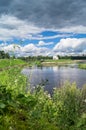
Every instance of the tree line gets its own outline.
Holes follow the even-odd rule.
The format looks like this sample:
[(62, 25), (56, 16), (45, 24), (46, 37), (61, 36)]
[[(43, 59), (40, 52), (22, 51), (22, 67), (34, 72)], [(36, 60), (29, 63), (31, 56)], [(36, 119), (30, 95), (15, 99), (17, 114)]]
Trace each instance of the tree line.
[[(26, 61), (37, 61), (35, 60), (40, 61), (42, 61), (51, 59), (52, 61), (53, 57), (54, 56), (44, 56), (41, 55), (37, 56), (33, 56), (23, 57), (25, 56), (21, 57), (18, 57), (18, 58), (23, 60)], [(86, 60), (86, 56), (85, 55), (79, 56), (59, 56), (58, 54), (58, 58), (61, 59), (65, 59), (78, 60)], [(15, 56), (10, 56), (10, 54), (3, 51), (0, 51), (0, 59), (5, 59), (14, 58), (15, 60)]]
[(9, 53), (5, 53), (4, 51), (0, 51), (0, 59), (9, 59), (10, 57)]
[(29, 61), (42, 61), (52, 59), (54, 58), (51, 56), (43, 56), (39, 55), (41, 56), (33, 56), (23, 57), (19, 57), (19, 58), (28, 62)]
[(86, 60), (86, 56), (84, 55), (80, 56), (58, 56), (59, 59), (65, 59), (78, 60)]

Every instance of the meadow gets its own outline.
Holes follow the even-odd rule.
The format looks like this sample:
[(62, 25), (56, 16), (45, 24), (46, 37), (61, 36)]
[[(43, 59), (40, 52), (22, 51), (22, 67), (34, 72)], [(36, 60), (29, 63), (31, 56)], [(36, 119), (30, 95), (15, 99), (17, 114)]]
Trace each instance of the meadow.
[(44, 66), (51, 66), (54, 65), (52, 66), (59, 65), (64, 65), (78, 63), (80, 61), (76, 60), (66, 59), (61, 59), (55, 60), (49, 59), (51, 60), (44, 60), (44, 62), (40, 63)]
[[(25, 64), (25, 62), (21, 61), (17, 59), (18, 60), (11, 61), (11, 67), (7, 69), (3, 69), (3, 71), (0, 71), (0, 130), (85, 130), (86, 128), (86, 85), (81, 88), (83, 89), (79, 89), (75, 83), (71, 84), (67, 82), (61, 87), (59, 88), (55, 88), (53, 91), (52, 97), (46, 90), (45, 92), (43, 86), (39, 86), (39, 84), (32, 92), (29, 88), (27, 91), (26, 84), (26, 77), (20, 73), (21, 69), (20, 65), (21, 63), (21, 66)], [(7, 63), (1, 67), (7, 67)], [(5, 60), (1, 60), (5, 63)]]
[(27, 63), (22, 60), (18, 59), (0, 59), (0, 69), (3, 69), (11, 67), (16, 65), (20, 66), (18, 65), (23, 65)]
[(84, 64), (79, 64), (79, 68), (84, 69), (86, 69), (86, 63)]

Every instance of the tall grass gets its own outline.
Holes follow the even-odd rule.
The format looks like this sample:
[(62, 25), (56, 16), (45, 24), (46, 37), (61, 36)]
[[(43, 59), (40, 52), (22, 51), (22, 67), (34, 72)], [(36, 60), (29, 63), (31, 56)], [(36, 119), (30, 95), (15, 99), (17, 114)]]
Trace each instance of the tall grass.
[(86, 64), (79, 64), (79, 68), (84, 69), (86, 69)]
[(79, 89), (75, 83), (71, 84), (67, 82), (60, 88), (55, 88), (53, 91), (53, 95), (51, 96), (48, 92), (44, 91), (43, 87), (41, 86), (37, 86), (32, 93), (30, 90), (26, 91), (26, 77), (20, 73), (21, 69), (20, 67), (15, 67), (17, 68), (12, 68), (0, 72), (0, 130), (85, 130), (86, 128), (86, 85), (81, 88), (83, 89)]
[(18, 65), (22, 65), (27, 63), (22, 60), (18, 59), (0, 59), (0, 69), (13, 66)]
[(86, 126), (86, 86), (82, 87), (82, 89), (77, 88), (76, 84), (65, 83), (63, 87), (54, 89), (52, 97), (48, 92), (44, 91), (43, 87), (39, 86), (38, 85), (32, 93), (29, 89), (26, 93), (25, 87), (26, 83), (26, 78), (22, 75), (20, 74), (18, 69), (14, 70), (14, 68), (12, 71), (12, 69), (7, 72), (5, 72), (1, 73), (0, 77), (1, 78), (1, 76), (4, 76), (4, 80), (2, 77), (0, 85), (0, 130), (85, 130)]

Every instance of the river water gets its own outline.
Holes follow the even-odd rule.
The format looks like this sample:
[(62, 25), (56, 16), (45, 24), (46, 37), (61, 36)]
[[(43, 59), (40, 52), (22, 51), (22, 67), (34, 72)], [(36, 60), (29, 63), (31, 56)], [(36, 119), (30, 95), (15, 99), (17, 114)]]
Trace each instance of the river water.
[(31, 67), (26, 68), (25, 67), (22, 71), (23, 74), (27, 76), (27, 81), (31, 88), (32, 86), (32, 88), (35, 87), (40, 84), (44, 86), (45, 86), (45, 90), (46, 90), (50, 93), (52, 92), (53, 88), (57, 87), (61, 87), (66, 81), (72, 82), (70, 83), (76, 82), (78, 88), (79, 87), (81, 88), (85, 83), (86, 85), (86, 70), (82, 69), (80, 69), (76, 66), (78, 65), (68, 65), (66, 66), (61, 66), (45, 67), (35, 67), (37, 66), (30, 68)]

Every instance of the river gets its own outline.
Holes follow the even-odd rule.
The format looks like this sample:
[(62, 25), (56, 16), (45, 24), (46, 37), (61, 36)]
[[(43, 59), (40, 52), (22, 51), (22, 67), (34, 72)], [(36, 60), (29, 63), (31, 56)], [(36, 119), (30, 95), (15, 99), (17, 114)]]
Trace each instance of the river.
[(85, 83), (86, 85), (86, 70), (82, 69), (80, 69), (76, 66), (78, 65), (68, 65), (66, 66), (61, 66), (45, 67), (35, 67), (37, 66), (30, 68), (32, 67), (24, 68), (22, 71), (23, 74), (27, 76), (27, 81), (29, 86), (30, 84), (30, 87), (33, 87), (31, 88), (35, 87), (40, 84), (44, 86), (45, 86), (45, 90), (46, 90), (50, 93), (52, 92), (53, 88), (62, 86), (66, 81), (69, 81), (71, 83), (76, 82), (78, 88), (79, 87), (81, 88)]

